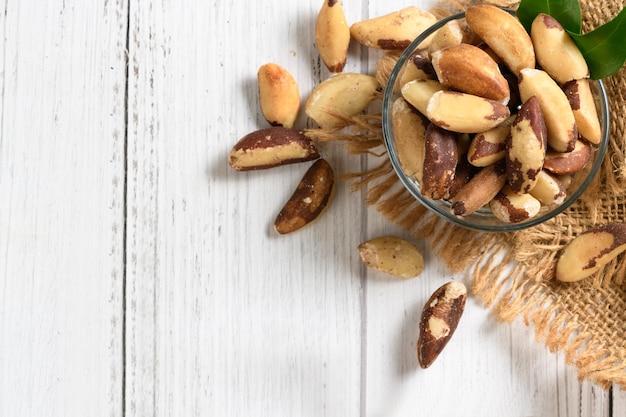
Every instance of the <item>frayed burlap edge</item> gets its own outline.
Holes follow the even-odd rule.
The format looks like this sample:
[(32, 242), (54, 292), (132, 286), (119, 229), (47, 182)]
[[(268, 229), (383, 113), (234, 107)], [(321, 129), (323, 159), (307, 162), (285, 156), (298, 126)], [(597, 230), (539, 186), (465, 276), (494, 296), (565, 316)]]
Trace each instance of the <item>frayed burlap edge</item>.
[[(554, 280), (554, 270), (560, 249), (579, 233), (595, 225), (624, 220), (626, 201), (626, 154), (626, 129), (622, 115), (626, 114), (626, 74), (623, 70), (603, 81), (611, 103), (611, 120), (609, 149), (600, 173), (578, 202), (553, 220), (527, 230), (511, 233), (481, 233), (454, 226), (437, 217), (420, 204), (400, 185), (382, 145), (381, 118), (379, 113), (344, 120), (343, 128), (310, 130), (307, 134), (319, 141), (342, 141), (349, 153), (368, 154), (381, 161), (369, 171), (343, 176), (351, 182), (354, 191), (366, 189), (366, 204), (373, 206), (388, 219), (398, 224), (417, 238), (428, 241), (432, 250), (452, 271), (465, 273), (474, 294), (503, 322), (509, 322), (519, 317), (534, 328), (537, 340), (544, 343), (552, 352), (561, 351), (565, 353), (565, 361), (577, 368), (579, 379), (586, 379), (605, 389), (615, 385), (626, 391), (626, 290), (624, 286), (626, 265), (623, 254), (592, 277), (579, 283), (563, 284)], [(618, 13), (624, 5), (600, 1), (582, 2), (584, 30), (592, 29), (607, 21)], [(439, 4), (431, 10), (439, 19), (481, 1), (450, 0)], [(398, 58), (399, 53), (389, 53), (379, 60), (376, 77), (383, 86)], [(489, 2), (502, 7), (515, 8), (517, 3), (503, 0)]]

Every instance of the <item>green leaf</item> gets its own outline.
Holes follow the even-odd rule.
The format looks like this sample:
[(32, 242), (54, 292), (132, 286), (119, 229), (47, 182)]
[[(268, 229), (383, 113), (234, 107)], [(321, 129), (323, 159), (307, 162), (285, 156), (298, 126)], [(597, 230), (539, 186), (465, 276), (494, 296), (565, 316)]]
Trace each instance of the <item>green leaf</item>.
[(591, 78), (596, 80), (607, 77), (620, 70), (626, 61), (626, 48), (624, 45), (624, 39), (626, 39), (626, 9), (622, 9), (618, 15), (610, 21), (585, 34), (571, 33), (570, 34), (587, 62), (589, 69)]
[(529, 33), (533, 21), (538, 14), (543, 13), (550, 15), (554, 18), (568, 31), (574, 33), (580, 33), (582, 24), (582, 15), (579, 0), (522, 0), (517, 10), (517, 16), (523, 25)]

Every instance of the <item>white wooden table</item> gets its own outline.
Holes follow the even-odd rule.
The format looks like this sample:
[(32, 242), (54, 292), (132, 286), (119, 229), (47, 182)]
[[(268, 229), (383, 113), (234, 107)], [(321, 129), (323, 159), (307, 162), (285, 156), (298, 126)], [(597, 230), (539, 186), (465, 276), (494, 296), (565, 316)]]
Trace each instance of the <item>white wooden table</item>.
[[(287, 236), (278, 236), (271, 230), (274, 217), (303, 174), (302, 164), (251, 173), (237, 173), (226, 164), (228, 150), (243, 134), (267, 125), (259, 110), (255, 70), (267, 61), (281, 64), (297, 78), (303, 98), (329, 73), (321, 66), (314, 46), (313, 27), (322, 0), (271, 1), (75, 0), (1, 0), (0, 9), (0, 417), (137, 416), (626, 416), (626, 396), (616, 388), (610, 392), (577, 380), (575, 369), (565, 365), (563, 355), (548, 352), (522, 323), (501, 324), (474, 299), (470, 299), (460, 327), (441, 357), (427, 371), (418, 368), (415, 350), (419, 312), (428, 295), (447, 280), (460, 279), (438, 263), (421, 241), (428, 268), (419, 279), (397, 281), (364, 268), (355, 247), (366, 238), (403, 232), (363, 204), (363, 197), (341, 182), (332, 207), (316, 225)], [(349, 23), (396, 10), (416, 2), (343, 0)], [(372, 72), (378, 55), (352, 45), (346, 71)], [(323, 151), (339, 172), (352, 171), (356, 158), (331, 145)], [(368, 160), (357, 156), (357, 167), (366, 167)]]

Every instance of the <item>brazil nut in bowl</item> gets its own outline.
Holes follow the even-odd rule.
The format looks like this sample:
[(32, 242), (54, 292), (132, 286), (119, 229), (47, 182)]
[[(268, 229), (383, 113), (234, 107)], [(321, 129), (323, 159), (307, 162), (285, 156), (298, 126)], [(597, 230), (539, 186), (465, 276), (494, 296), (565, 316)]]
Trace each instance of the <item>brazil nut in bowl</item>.
[(402, 54), (390, 75), (384, 93), (382, 115), (384, 141), (391, 164), (404, 187), (422, 204), (435, 214), (453, 224), (478, 231), (497, 232), (516, 231), (540, 224), (562, 212), (580, 197), (598, 172), (607, 149), (609, 118), (606, 92), (601, 81), (590, 79), (582, 56), (564, 57), (544, 52), (547, 46), (560, 51), (572, 49), (570, 44), (553, 46), (557, 40), (550, 30), (555, 26), (548, 16), (528, 33), (516, 18), (514, 12), (491, 6), (472, 6), (465, 11), (440, 20), (414, 40)]

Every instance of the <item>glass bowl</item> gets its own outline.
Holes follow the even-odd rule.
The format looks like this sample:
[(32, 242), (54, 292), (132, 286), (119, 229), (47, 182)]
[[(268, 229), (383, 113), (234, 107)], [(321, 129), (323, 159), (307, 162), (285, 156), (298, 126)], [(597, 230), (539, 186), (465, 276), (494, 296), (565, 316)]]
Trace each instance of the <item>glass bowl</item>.
[(467, 216), (461, 217), (454, 215), (450, 210), (450, 203), (445, 200), (434, 200), (423, 196), (420, 191), (420, 185), (415, 177), (406, 175), (402, 168), (396, 149), (391, 112), (393, 102), (399, 95), (398, 88), (394, 88), (401, 70), (407, 61), (419, 50), (419, 46), (428, 37), (451, 20), (464, 19), (465, 13), (461, 12), (442, 19), (426, 30), (407, 47), (404, 51), (390, 74), (384, 93), (382, 111), (382, 126), (385, 146), (393, 168), (402, 184), (412, 195), (416, 199), (433, 213), (451, 223), (469, 229), (486, 232), (509, 232), (525, 229), (547, 221), (562, 212), (580, 197), (591, 182), (601, 166), (608, 145), (609, 117), (608, 101), (603, 83), (599, 81), (590, 80), (591, 89), (595, 100), (602, 133), (601, 140), (598, 145), (592, 145), (592, 153), (591, 158), (582, 171), (577, 172), (567, 190), (567, 197), (561, 205), (542, 206), (538, 214), (522, 222), (512, 223), (503, 222), (493, 215), (489, 207), (484, 207)]

